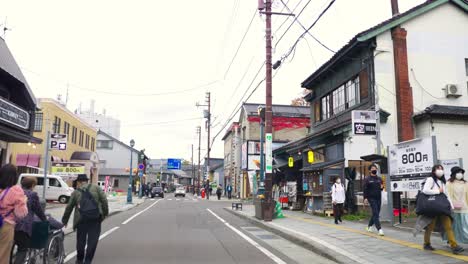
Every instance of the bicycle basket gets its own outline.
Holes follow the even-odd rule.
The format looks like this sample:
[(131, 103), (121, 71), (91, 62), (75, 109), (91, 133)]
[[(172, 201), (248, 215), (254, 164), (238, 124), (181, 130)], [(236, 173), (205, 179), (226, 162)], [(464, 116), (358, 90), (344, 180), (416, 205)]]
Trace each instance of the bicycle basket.
[(32, 230), (32, 234), (30, 248), (39, 249), (41, 249), (46, 247), (49, 235), (49, 222), (47, 221), (40, 221), (38, 222), (33, 222)]

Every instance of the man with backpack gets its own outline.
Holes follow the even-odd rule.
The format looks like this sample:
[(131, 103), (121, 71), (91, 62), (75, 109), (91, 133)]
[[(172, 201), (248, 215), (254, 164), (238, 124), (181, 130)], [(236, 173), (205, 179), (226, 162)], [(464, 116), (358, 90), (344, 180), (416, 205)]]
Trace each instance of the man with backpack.
[(108, 202), (105, 194), (99, 186), (88, 183), (89, 180), (86, 174), (79, 174), (77, 180), (77, 188), (72, 194), (65, 211), (61, 222), (66, 225), (73, 210), (74, 210), (73, 228), (77, 233), (77, 263), (91, 264), (92, 262), (98, 242), (101, 231), (101, 223), (108, 215)]

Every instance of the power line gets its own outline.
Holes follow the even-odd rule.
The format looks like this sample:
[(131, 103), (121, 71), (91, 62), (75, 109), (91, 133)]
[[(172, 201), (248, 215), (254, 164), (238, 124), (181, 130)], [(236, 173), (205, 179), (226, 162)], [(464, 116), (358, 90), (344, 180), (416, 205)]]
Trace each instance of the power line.
[(257, 12), (257, 10), (255, 10), (248, 26), (243, 36), (231, 61), (224, 75), (223, 79), (227, 79), (226, 78), (237, 56), (240, 49), (241, 48), (244, 41), (247, 35), (250, 30), (252, 24), (254, 20), (255, 16)]
[(296, 49), (297, 45), (302, 38), (314, 27), (321, 18), (329, 9), (335, 2), (337, 0), (332, 0), (327, 6), (320, 14), (317, 18), (312, 24), (309, 28), (308, 28), (300, 35), (292, 46), (286, 54), (282, 56), (281, 61), (284, 61), (287, 57), (291, 55), (292, 52)]
[(296, 15), (293, 21), (289, 26), (283, 33), (276, 43), (274, 47), (275, 50), (276, 48), (279, 43), (290, 29), (292, 26), (300, 16), (309, 4), (310, 4), (311, 0), (309, 0), (303, 7), (297, 16)]
[[(307, 31), (308, 35), (309, 35), (318, 43), (326, 49), (333, 53), (335, 53), (337, 52), (333, 50), (327, 46), (318, 39), (307, 30), (305, 26), (301, 23), (299, 19), (296, 20), (296, 21), (303, 29)], [(285, 2), (282, 0), (281, 1), (286, 8), (291, 13), (294, 11), (291, 11), (287, 5), (287, 3), (283, 3)]]
[[(289, 15), (275, 31), (273, 34), (273, 35), (277, 35), (276, 34), (288, 20), (289, 19)], [(299, 6), (302, 2), (304, 0), (300, 0), (297, 4), (293, 9), (291, 12), (291, 13), (295, 13), (294, 12)], [(289, 3), (289, 2), (290, 1), (286, 2)]]

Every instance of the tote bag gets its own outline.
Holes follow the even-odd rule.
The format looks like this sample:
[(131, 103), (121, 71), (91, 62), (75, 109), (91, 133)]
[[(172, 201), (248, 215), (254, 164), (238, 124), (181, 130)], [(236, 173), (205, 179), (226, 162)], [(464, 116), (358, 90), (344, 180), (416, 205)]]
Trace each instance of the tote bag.
[[(419, 191), (417, 196), (416, 203), (416, 213), (419, 215), (431, 216), (446, 215), (451, 215), (451, 205), (447, 197), (444, 193), (433, 195), (429, 195), (425, 194), (421, 191)], [(438, 186), (437, 182), (434, 183)]]

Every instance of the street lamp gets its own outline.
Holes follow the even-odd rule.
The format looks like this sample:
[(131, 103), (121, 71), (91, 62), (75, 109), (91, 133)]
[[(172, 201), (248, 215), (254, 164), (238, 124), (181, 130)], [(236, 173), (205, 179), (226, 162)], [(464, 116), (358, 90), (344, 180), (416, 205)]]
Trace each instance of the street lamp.
[(133, 170), (132, 166), (133, 160), (133, 148), (135, 144), (135, 141), (132, 139), (131, 138), (130, 145), (131, 149), (130, 150), (130, 168), (129, 179), (129, 183), (127, 195), (127, 204), (132, 204), (132, 180), (133, 182), (132, 176)]

